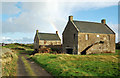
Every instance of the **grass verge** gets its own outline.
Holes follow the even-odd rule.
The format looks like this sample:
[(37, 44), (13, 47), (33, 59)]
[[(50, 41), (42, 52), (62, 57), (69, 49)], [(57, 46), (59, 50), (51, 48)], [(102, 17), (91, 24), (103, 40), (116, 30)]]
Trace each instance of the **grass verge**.
[(17, 69), (17, 60), (18, 58), (16, 54), (12, 52), (7, 52), (3, 54), (2, 55), (2, 76), (16, 76), (16, 75), (17, 71), (16, 73)]
[(23, 56), (21, 57), (23, 62), (24, 62), (25, 67), (27, 71), (30, 76), (36, 76), (34, 72), (32, 71), (31, 67), (25, 58)]

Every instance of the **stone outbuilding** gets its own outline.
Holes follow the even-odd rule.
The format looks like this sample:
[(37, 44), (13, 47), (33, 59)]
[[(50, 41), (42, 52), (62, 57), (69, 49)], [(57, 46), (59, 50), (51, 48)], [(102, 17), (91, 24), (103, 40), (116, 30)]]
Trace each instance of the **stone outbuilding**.
[(42, 46), (57, 46), (61, 45), (61, 40), (58, 34), (58, 31), (55, 32), (57, 33), (39, 33), (37, 29), (36, 32), (34, 39), (34, 50), (38, 51), (38, 49)]
[(67, 24), (62, 34), (63, 39), (63, 43), (62, 48), (63, 46), (63, 51), (64, 53), (73, 54), (86, 54), (103, 53), (115, 53), (115, 34), (113, 30), (106, 24), (106, 20), (105, 19), (101, 20), (101, 23), (93, 22), (83, 21), (79, 21), (73, 20), (73, 16), (69, 16), (69, 19)]

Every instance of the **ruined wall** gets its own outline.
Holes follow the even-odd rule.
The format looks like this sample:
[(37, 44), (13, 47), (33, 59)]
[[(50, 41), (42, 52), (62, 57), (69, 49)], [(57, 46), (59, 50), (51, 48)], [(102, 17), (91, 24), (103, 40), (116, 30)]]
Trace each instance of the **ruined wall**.
[[(73, 25), (72, 22), (69, 21), (62, 35), (63, 37), (63, 47), (62, 45), (63, 49), (63, 52), (66, 53), (66, 49), (68, 48), (72, 48), (75, 55), (76, 53), (77, 55), (78, 49), (78, 33), (76, 29)], [(74, 36), (75, 36), (75, 37), (74, 38)]]
[[(78, 52), (80, 55), (82, 51), (84, 51), (87, 47), (90, 49), (86, 50), (86, 54), (97, 53), (109, 52), (113, 52), (114, 54), (115, 50), (115, 35), (113, 34), (103, 34), (89, 33), (79, 33), (78, 36)], [(100, 42), (101, 41), (105, 43), (100, 43), (100, 44), (96, 42)], [(86, 34), (88, 34), (88, 36), (86, 39)], [(94, 44), (95, 43), (97, 44)], [(91, 47), (88, 47), (89, 46)]]
[(61, 45), (61, 41), (59, 40), (39, 40), (39, 45)]

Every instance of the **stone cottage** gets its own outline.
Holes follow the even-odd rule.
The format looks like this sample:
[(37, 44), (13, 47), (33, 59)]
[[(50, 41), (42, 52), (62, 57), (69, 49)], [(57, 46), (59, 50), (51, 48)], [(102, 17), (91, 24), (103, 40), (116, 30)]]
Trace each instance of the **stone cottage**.
[(61, 45), (61, 40), (58, 34), (58, 32), (57, 30), (55, 34), (53, 33), (39, 33), (37, 29), (36, 32), (34, 39), (34, 50), (38, 51), (38, 49), (42, 46), (50, 46), (48, 45), (52, 46), (56, 46)]
[(115, 53), (115, 34), (113, 30), (106, 24), (106, 20), (105, 19), (101, 20), (101, 23), (94, 22), (80, 21), (73, 20), (73, 16), (69, 16), (69, 19), (67, 24), (62, 34), (63, 40), (63, 51), (64, 53), (75, 54), (86, 54), (103, 53)]

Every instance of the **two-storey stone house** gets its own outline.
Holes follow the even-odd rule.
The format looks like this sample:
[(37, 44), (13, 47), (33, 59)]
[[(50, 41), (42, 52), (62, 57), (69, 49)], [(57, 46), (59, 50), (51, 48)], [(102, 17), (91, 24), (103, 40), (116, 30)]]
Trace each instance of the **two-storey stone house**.
[(105, 53), (110, 52), (114, 53), (115, 51), (115, 34), (111, 28), (106, 24), (106, 20), (105, 19), (101, 20), (101, 23), (94, 22), (80, 21), (73, 20), (73, 16), (69, 16), (69, 19), (67, 24), (62, 34), (63, 39), (63, 43), (62, 48), (63, 46), (63, 51), (64, 53), (75, 54), (86, 54), (99, 53), (103, 53), (103, 52)]

